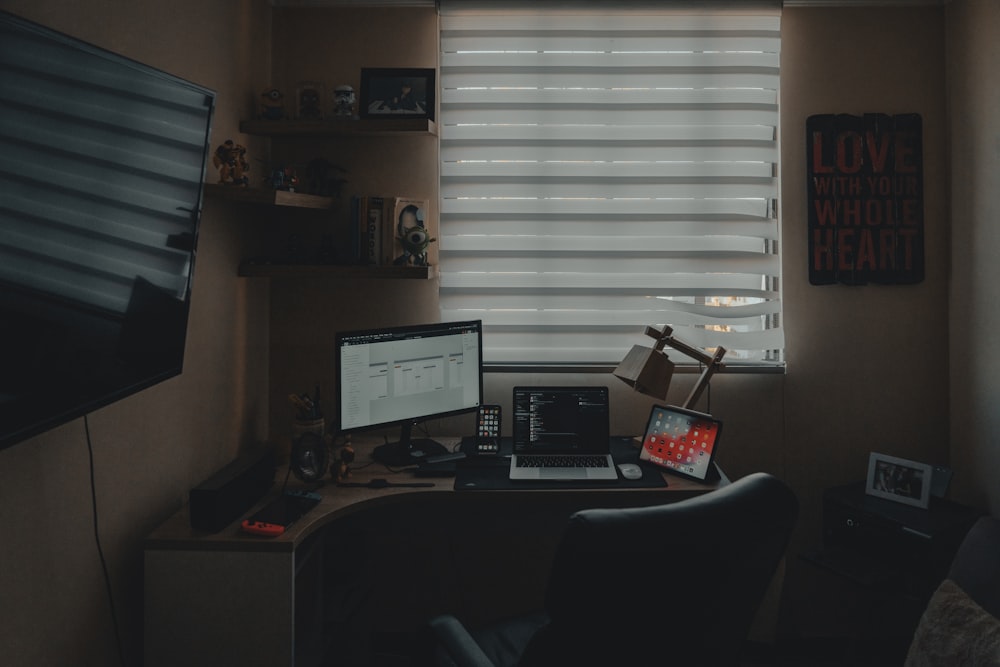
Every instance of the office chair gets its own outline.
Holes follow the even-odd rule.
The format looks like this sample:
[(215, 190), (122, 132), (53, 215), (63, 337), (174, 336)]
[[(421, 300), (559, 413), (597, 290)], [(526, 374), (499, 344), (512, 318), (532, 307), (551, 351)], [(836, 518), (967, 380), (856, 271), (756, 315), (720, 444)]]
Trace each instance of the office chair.
[(584, 510), (573, 514), (557, 548), (546, 591), (544, 612), (499, 623), (470, 633), (454, 615), (444, 615), (429, 621), (425, 656), (429, 664), (492, 667), (564, 666), (735, 665), (758, 607), (785, 550), (798, 512), (798, 501), (786, 484), (769, 474), (755, 473), (707, 494), (670, 504), (641, 508)]

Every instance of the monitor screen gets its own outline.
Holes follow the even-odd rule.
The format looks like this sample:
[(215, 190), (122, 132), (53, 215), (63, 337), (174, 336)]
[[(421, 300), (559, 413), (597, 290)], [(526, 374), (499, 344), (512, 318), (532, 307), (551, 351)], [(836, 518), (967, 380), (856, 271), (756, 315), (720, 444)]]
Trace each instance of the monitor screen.
[(336, 340), (340, 429), (345, 432), (399, 424), (402, 428), (400, 441), (378, 451), (375, 458), (394, 465), (409, 465), (445, 450), (434, 442), (410, 439), (410, 430), (414, 424), (430, 419), (448, 416), (474, 410), (482, 403), (482, 323), (478, 321), (440, 323), (337, 333)]

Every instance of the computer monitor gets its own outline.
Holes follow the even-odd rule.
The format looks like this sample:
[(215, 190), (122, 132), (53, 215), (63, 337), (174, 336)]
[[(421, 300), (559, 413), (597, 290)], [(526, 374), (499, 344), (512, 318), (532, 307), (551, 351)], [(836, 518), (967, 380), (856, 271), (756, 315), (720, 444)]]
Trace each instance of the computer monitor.
[(482, 322), (475, 320), (342, 332), (336, 334), (336, 364), (338, 377), (340, 430), (345, 433), (399, 424), (401, 428), (399, 440), (377, 447), (374, 453), (375, 460), (391, 466), (413, 465), (431, 456), (447, 453), (447, 449), (433, 440), (412, 438), (412, 427), (420, 422), (475, 410), (483, 401), (482, 372)]

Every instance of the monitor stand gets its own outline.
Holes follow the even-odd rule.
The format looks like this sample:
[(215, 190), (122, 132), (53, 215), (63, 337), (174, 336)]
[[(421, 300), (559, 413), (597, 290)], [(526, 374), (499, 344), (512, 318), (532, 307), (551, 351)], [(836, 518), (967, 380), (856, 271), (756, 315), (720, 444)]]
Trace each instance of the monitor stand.
[(412, 438), (411, 435), (414, 423), (406, 423), (401, 426), (400, 437), (398, 441), (384, 444), (375, 448), (373, 455), (375, 461), (390, 467), (404, 467), (417, 465), (428, 457), (448, 454), (448, 448), (433, 440), (424, 438)]

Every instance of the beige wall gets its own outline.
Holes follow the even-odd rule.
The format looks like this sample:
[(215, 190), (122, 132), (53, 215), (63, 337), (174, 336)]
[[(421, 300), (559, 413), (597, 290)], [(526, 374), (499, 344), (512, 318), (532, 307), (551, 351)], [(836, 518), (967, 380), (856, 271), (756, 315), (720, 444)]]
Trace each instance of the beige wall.
[[(804, 504), (797, 547), (818, 541), (822, 488), (863, 478), (870, 450), (956, 466), (956, 496), (998, 509), (995, 379), (1000, 357), (989, 345), (998, 308), (989, 298), (995, 268), (998, 152), (997, 6), (989, 0), (955, 0), (945, 7), (786, 9), (782, 21), (782, 239), (788, 366), (787, 375), (722, 375), (713, 382), (711, 410), (726, 421), (727, 437), (720, 461), (734, 477), (762, 468), (789, 478)], [(326, 397), (333, 396), (332, 336), (337, 329), (407, 323), (437, 318), (435, 281), (352, 282), (236, 279), (236, 261), (282, 239), (286, 227), (312, 237), (341, 230), (343, 210), (333, 219), (257, 216), (209, 200), (204, 219), (185, 374), (92, 415), (103, 540), (131, 658), (137, 657), (141, 631), (140, 538), (181, 503), (190, 487), (252, 440), (287, 434), (290, 414), (283, 396), (321, 383)], [(91, 3), (85, 12), (58, 0), (5, 1), (3, 7), (220, 90), (215, 139), (237, 136), (237, 120), (249, 114), (255, 93), (272, 84), (291, 90), (299, 79), (356, 85), (360, 66), (435, 66), (435, 16), (427, 9), (361, 10), (276, 10), (273, 15), (274, 77), (268, 76), (271, 16), (264, 2)], [(90, 527), (86, 449), (79, 420), (0, 453), (0, 517), (10, 528), (0, 548), (0, 625), (12, 642), (16, 665), (113, 663), (110, 627)], [(927, 279), (917, 286), (809, 286), (806, 269), (805, 119), (813, 113), (921, 113), (923, 121)], [(351, 140), (274, 149), (309, 154), (315, 149), (350, 168), (348, 194), (397, 190), (410, 196), (436, 193), (437, 150), (434, 138), (412, 137), (393, 142)], [(490, 375), (486, 379), (487, 399), (508, 405), (513, 384), (551, 382), (606, 383), (612, 386), (616, 432), (632, 431), (641, 423), (650, 404), (607, 375)], [(437, 434), (471, 430), (471, 417), (431, 426)], [(267, 143), (243, 136), (255, 155), (267, 156)], [(693, 376), (681, 376), (670, 398), (682, 395)]]
[[(101, 539), (111, 576), (127, 664), (141, 664), (142, 618), (142, 538), (186, 501), (189, 489), (234, 457), (241, 448), (266, 438), (268, 327), (267, 287), (236, 278), (235, 268), (247, 251), (242, 222), (230, 206), (208, 199), (203, 215), (184, 374), (89, 415)], [(0, 523), (6, 527), (0, 546), (0, 662), (17, 667), (119, 664), (93, 531), (87, 447), (82, 419), (0, 452)], [(236, 137), (238, 117), (247, 113), (248, 91), (262, 89), (269, 75), (269, 13), (265, 0), (210, 2), (187, 0), (166, 3), (111, 1), (70, 3), (59, 0), (4, 0), (2, 8), (219, 91), (213, 140)]]
[(956, 471), (953, 483), (956, 495), (1000, 516), (1000, 410), (996, 409), (1000, 394), (1000, 349), (997, 345), (1000, 316), (996, 287), (1000, 280), (1000, 197), (997, 186), (1000, 180), (1000, 44), (996, 38), (1000, 31), (1000, 4), (990, 0), (965, 0), (948, 4), (947, 25), (948, 84), (945, 97), (949, 105), (950, 157), (951, 167), (952, 270), (948, 319), (950, 326), (951, 430), (952, 462)]
[[(287, 446), (293, 411), (286, 398), (291, 393), (310, 392), (318, 382), (332, 416), (335, 386), (334, 337), (336, 330), (418, 323), (438, 320), (437, 280), (307, 280), (271, 279), (271, 320), (270, 395), (272, 435)], [(298, 81), (311, 80), (324, 83), (329, 91), (343, 82), (359, 90), (361, 67), (437, 67), (437, 15), (434, 7), (381, 9), (279, 9), (274, 11), (274, 84), (293, 91)], [(271, 140), (275, 158), (301, 164), (317, 154), (347, 169), (347, 183), (335, 215), (282, 211), (266, 231), (272, 248), (281, 248), (290, 232), (298, 233), (306, 247), (315, 247), (324, 233), (335, 232), (337, 239), (345, 239), (350, 196), (406, 196), (429, 200), (429, 221), (437, 220), (438, 152), (436, 136), (398, 134), (301, 141)], [(436, 244), (432, 244), (428, 256), (436, 262)]]
[[(905, 7), (897, 8), (786, 8), (782, 20), (782, 213), (783, 267), (788, 366), (783, 400), (786, 411), (784, 448), (788, 475), (804, 503), (803, 531), (818, 539), (820, 492), (831, 485), (865, 478), (869, 451), (877, 451), (931, 463), (948, 462), (947, 283), (949, 275), (946, 128), (944, 100), (944, 15), (941, 7)], [(805, 121), (812, 113), (919, 113), (923, 120), (924, 210), (926, 247), (924, 283), (912, 286), (811, 286), (807, 276), (805, 152)]]

